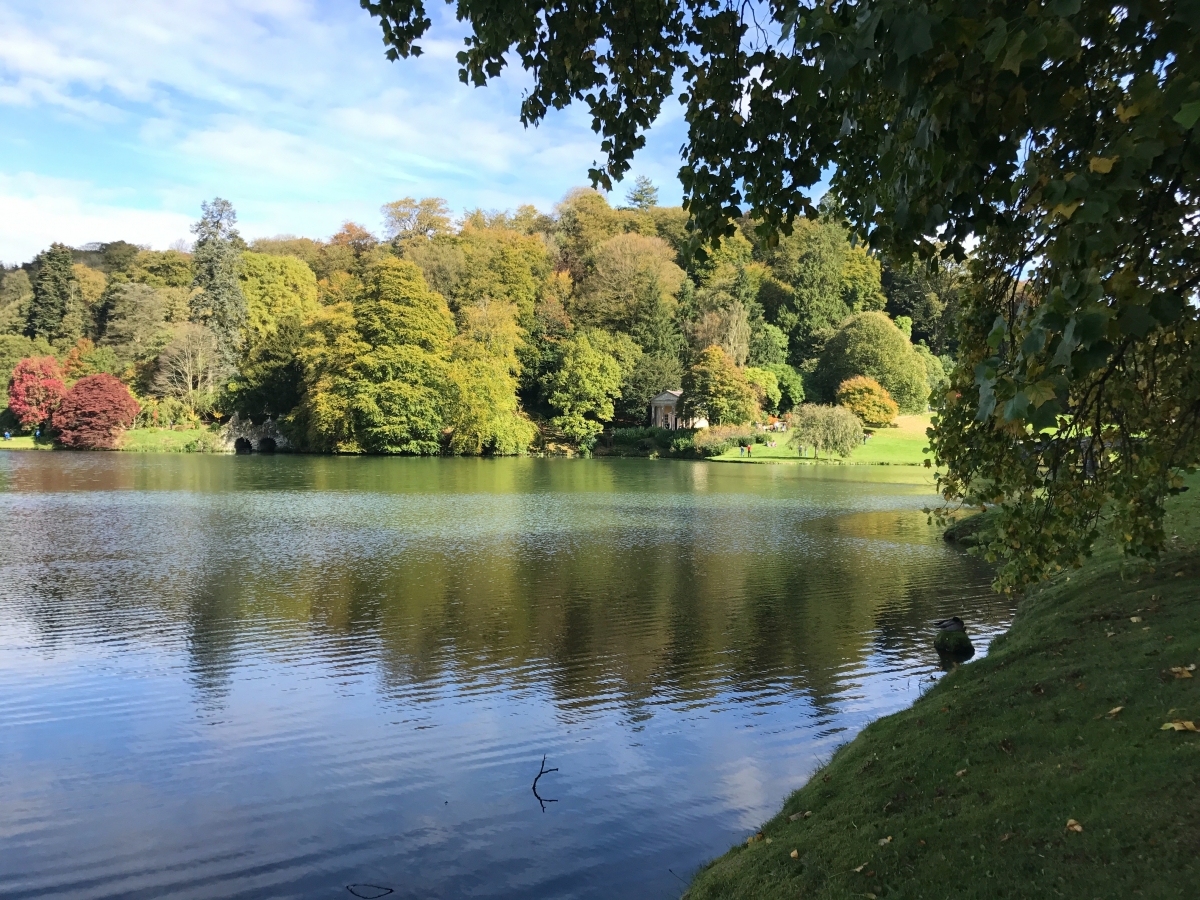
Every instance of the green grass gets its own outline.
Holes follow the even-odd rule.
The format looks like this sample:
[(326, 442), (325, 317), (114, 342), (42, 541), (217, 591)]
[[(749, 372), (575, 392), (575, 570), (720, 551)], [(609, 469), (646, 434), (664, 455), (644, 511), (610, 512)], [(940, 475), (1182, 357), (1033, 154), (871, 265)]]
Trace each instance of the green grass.
[(200, 428), (179, 431), (163, 428), (138, 428), (126, 432), (118, 449), (128, 452), (223, 452), (215, 444), (215, 433), (212, 429)]
[(14, 437), (7, 441), (0, 439), (0, 449), (7, 450), (46, 450), (53, 449), (53, 443), (47, 440), (41, 439), (36, 441), (32, 435), (19, 435)]
[[(180, 431), (162, 428), (144, 428), (125, 432), (117, 449), (129, 452), (225, 452), (217, 443), (214, 430), (205, 428), (191, 429)], [(0, 449), (10, 450), (55, 449), (51, 441), (43, 439), (36, 442), (31, 435), (15, 436), (9, 441), (0, 440)]]
[[(1200, 677), (1178, 679), (1169, 669), (1200, 663), (1200, 479), (1191, 479), (1192, 491), (1171, 503), (1168, 525), (1172, 548), (1153, 573), (1123, 576), (1116, 554), (1100, 555), (1082, 569), (1061, 576), (1023, 601), (1011, 631), (993, 644), (989, 657), (951, 672), (908, 710), (877, 721), (839, 751), (762, 829), (766, 839), (738, 846), (698, 873), (686, 896), (691, 900), (706, 898), (1032, 898), (1170, 898), (1194, 895), (1200, 867), (1200, 734), (1160, 728), (1175, 719), (1200, 722)], [(1083, 826), (1080, 832), (1066, 829), (1071, 818)]]
[[(875, 430), (874, 435), (866, 444), (858, 448), (848, 459), (842, 460), (835, 457), (831, 460), (821, 459), (820, 463), (830, 462), (844, 464), (888, 465), (923, 465), (925, 457), (923, 450), (929, 445), (925, 432), (930, 423), (930, 415), (899, 416), (895, 427)], [(784, 433), (775, 438), (780, 446), (773, 448), (755, 444), (751, 459), (740, 456), (737, 447), (713, 459), (721, 461), (760, 463), (814, 463), (810, 451), (807, 460), (799, 457), (795, 449), (785, 445), (789, 435)]]

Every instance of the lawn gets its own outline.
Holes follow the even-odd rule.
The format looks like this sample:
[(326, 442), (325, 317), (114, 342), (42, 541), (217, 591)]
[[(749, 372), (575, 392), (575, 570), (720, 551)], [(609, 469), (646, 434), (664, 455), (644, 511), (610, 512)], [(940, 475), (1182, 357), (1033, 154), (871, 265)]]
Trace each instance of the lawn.
[(7, 450), (46, 450), (53, 449), (53, 445), (51, 441), (41, 440), (36, 441), (32, 435), (19, 435), (13, 437), (9, 440), (4, 440), (0, 439), (0, 449)]
[[(925, 433), (930, 424), (931, 415), (898, 416), (895, 427), (876, 430), (867, 443), (857, 449), (849, 459), (842, 460), (835, 457), (828, 461), (843, 464), (892, 465), (922, 465), (925, 458), (924, 450), (928, 445), (928, 439)], [(713, 459), (721, 461), (777, 463), (813, 463), (811, 456), (806, 460), (799, 458), (795, 449), (785, 445), (789, 434), (783, 433), (776, 438), (779, 446), (773, 448), (755, 444), (751, 459), (740, 456), (737, 447)], [(827, 462), (823, 457), (820, 462)]]
[(224, 452), (224, 448), (219, 446), (213, 431), (206, 428), (189, 429), (181, 431), (164, 428), (140, 428), (126, 431), (119, 446), (120, 450), (128, 452)]
[(1115, 551), (1097, 555), (1080, 570), (1064, 573), (1023, 601), (1011, 631), (993, 644), (988, 657), (950, 672), (909, 709), (872, 723), (786, 801), (779, 815), (697, 875), (686, 896), (692, 900), (711, 898), (978, 898), (1074, 897), (1092, 899), (1192, 897), (1200, 874), (1200, 732), (1200, 668), (1200, 603), (1200, 478), (1191, 478), (1191, 492), (1171, 501), (1167, 525), (1170, 550), (1152, 572), (1124, 573)]

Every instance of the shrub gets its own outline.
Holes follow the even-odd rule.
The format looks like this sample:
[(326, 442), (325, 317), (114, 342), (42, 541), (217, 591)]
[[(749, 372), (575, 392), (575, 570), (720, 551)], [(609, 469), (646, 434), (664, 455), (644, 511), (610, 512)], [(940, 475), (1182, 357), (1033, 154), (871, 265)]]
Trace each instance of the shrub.
[(736, 446), (752, 443), (756, 440), (752, 429), (744, 425), (714, 425), (696, 432), (693, 438), (693, 447), (704, 456), (717, 456)]
[(111, 375), (101, 373), (82, 378), (65, 394), (53, 416), (53, 424), (62, 446), (74, 449), (112, 449), (115, 445), (120, 431), (133, 423), (140, 408), (124, 384)]
[(813, 447), (818, 457), (821, 451), (847, 457), (862, 443), (863, 435), (862, 424), (858, 417), (844, 407), (804, 404), (793, 412), (789, 445), (797, 447), (802, 453), (805, 447)]
[(883, 312), (869, 312), (856, 315), (847, 320), (825, 345), (816, 368), (816, 380), (822, 399), (832, 400), (839, 384), (856, 375), (865, 375), (878, 381), (889, 393), (904, 413), (919, 413), (924, 411), (929, 395), (929, 385), (925, 365), (907, 338)]
[(618, 428), (613, 430), (613, 444), (624, 446), (636, 446), (647, 440), (658, 447), (668, 447), (679, 432), (653, 426), (645, 427)]
[(15, 367), (8, 388), (8, 405), (23, 427), (31, 428), (47, 422), (62, 399), (66, 391), (57, 362), (51, 355), (46, 357), (22, 359)]
[(842, 382), (837, 391), (836, 398), (838, 404), (852, 412), (867, 425), (873, 427), (883, 427), (892, 423), (898, 414), (899, 408), (886, 389), (873, 379), (863, 376), (856, 376)]

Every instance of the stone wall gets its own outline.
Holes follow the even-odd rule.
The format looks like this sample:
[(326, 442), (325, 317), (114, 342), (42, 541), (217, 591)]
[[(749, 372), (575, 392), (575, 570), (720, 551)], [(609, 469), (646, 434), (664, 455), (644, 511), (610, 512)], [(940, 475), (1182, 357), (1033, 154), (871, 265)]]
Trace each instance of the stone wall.
[(227, 450), (237, 452), (268, 452), (292, 450), (294, 448), (286, 436), (281, 432), (273, 419), (269, 418), (257, 426), (249, 419), (243, 420), (235, 413), (220, 433), (222, 441)]

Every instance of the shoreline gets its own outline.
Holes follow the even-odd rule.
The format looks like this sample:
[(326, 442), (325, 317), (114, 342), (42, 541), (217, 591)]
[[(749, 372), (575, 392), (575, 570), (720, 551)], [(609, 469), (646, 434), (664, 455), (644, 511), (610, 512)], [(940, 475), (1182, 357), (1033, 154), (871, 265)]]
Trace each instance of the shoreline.
[(1194, 801), (1200, 782), (1200, 735), (1171, 722), (1200, 723), (1200, 682), (1187, 667), (1200, 662), (1200, 477), (1191, 477), (1191, 491), (1168, 504), (1169, 548), (1154, 570), (1131, 576), (1114, 550), (1098, 553), (1079, 570), (1061, 574), (1023, 599), (1010, 631), (994, 640), (987, 657), (952, 670), (909, 708), (871, 723), (785, 801), (780, 812), (755, 834), (697, 872), (685, 896), (690, 899), (799, 897), (1018, 898), (1052, 895), (1108, 898), (1185, 896), (1200, 873), (1200, 809)]

